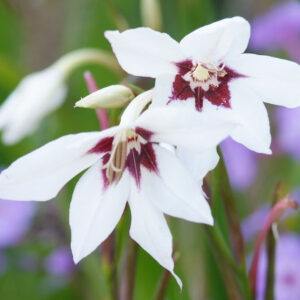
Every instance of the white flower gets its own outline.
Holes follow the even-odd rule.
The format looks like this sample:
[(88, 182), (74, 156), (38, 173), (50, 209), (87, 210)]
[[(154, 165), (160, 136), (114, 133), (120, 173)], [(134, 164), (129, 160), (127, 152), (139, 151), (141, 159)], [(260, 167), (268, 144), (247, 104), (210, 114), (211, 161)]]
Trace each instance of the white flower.
[(197, 150), (213, 147), (231, 131), (233, 126), (229, 117), (221, 119), (214, 115), (200, 117), (193, 111), (184, 112), (175, 108), (154, 108), (145, 112), (137, 118), (152, 97), (152, 91), (148, 91), (135, 98), (125, 110), (119, 126), (100, 132), (91, 132), (68, 135), (51, 142), (16, 161), (0, 175), (0, 199), (45, 201), (55, 197), (63, 186), (72, 178), (85, 169), (90, 168), (80, 179), (73, 194), (70, 210), (70, 222), (72, 233), (71, 245), (75, 262), (79, 261), (91, 252), (108, 237), (122, 216), (126, 203), (130, 206), (132, 218), (130, 232), (131, 237), (163, 266), (170, 271), (181, 285), (180, 279), (173, 273), (174, 264), (172, 258), (172, 237), (163, 214), (169, 215), (200, 223), (213, 224), (210, 208), (199, 185), (186, 169), (182, 162), (177, 158), (176, 153), (161, 143), (190, 147)]
[(0, 108), (0, 128), (3, 132), (2, 137), (4, 143), (9, 144), (15, 144), (25, 136), (32, 133), (38, 127), (40, 122), (45, 116), (53, 111), (63, 103), (67, 92), (67, 87), (65, 83), (65, 75), (63, 71), (55, 66), (51, 66), (45, 70), (28, 75), (21, 81), (17, 87), (9, 96)]
[(41, 120), (60, 106), (65, 99), (67, 91), (66, 79), (73, 70), (80, 65), (88, 62), (99, 63), (107, 66), (117, 72), (119, 70), (114, 59), (108, 54), (100, 50), (90, 49), (81, 49), (69, 53), (65, 55), (49, 67), (41, 71), (33, 73), (25, 77), (0, 107), (0, 128), (3, 132), (2, 137), (4, 143), (9, 144), (14, 144), (37, 129)]
[(148, 28), (139, 28), (125, 31), (121, 33), (117, 31), (109, 31), (105, 33), (122, 67), (130, 74), (156, 78), (155, 93), (153, 101), (153, 105), (184, 106), (197, 110), (200, 115), (212, 110), (222, 113), (228, 110), (232, 110), (234, 117), (242, 124), (235, 128), (231, 134), (232, 138), (254, 151), (271, 154), (270, 146), (271, 140), (268, 115), (263, 102), (290, 107), (300, 106), (300, 68), (298, 64), (285, 60), (252, 54), (243, 54), (247, 46), (250, 35), (250, 24), (240, 16), (216, 22), (198, 29), (184, 37), (179, 43), (174, 40), (167, 34), (154, 31)]

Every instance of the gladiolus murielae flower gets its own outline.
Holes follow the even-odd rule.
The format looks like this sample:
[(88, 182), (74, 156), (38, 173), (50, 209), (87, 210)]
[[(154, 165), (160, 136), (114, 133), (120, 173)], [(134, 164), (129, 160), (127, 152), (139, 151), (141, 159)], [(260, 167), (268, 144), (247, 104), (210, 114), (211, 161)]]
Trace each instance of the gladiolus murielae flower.
[[(196, 151), (213, 147), (226, 137), (236, 124), (232, 122), (232, 116), (224, 114), (220, 117), (213, 112), (200, 118), (196, 112), (163, 107), (150, 109), (141, 114), (146, 105), (151, 101), (153, 91), (149, 90), (136, 97), (128, 106), (122, 116), (120, 125), (100, 132), (89, 132), (65, 136), (51, 142), (16, 161), (0, 175), (0, 197), (7, 199), (45, 201), (55, 197), (66, 182), (85, 169), (89, 168), (76, 185), (70, 208), (70, 222), (72, 233), (71, 248), (76, 263), (91, 252), (109, 236), (121, 217), (127, 201), (130, 207), (132, 218), (130, 232), (131, 237), (163, 266), (173, 274), (181, 286), (181, 281), (173, 272), (174, 264), (172, 257), (172, 236), (162, 213), (196, 222), (212, 225), (213, 221), (209, 206), (199, 185), (176, 155), (173, 146), (184, 146), (192, 148)], [(166, 148), (166, 144), (172, 145)]]
[(67, 90), (66, 79), (75, 68), (85, 63), (91, 62), (105, 65), (118, 72), (119, 68), (113, 57), (103, 51), (95, 49), (81, 49), (69, 53), (62, 57), (49, 67), (41, 71), (29, 75), (24, 78), (1, 106), (0, 109), (0, 128), (3, 132), (2, 137), (4, 143), (9, 144), (14, 144), (18, 142), (26, 136), (34, 132), (38, 127), (42, 119), (56, 109), (62, 104), (66, 97)]
[(241, 125), (234, 128), (231, 134), (232, 138), (252, 150), (263, 153), (270, 154), (271, 135), (268, 116), (263, 101), (271, 104), (280, 105), (292, 108), (300, 105), (300, 66), (290, 61), (264, 56), (243, 53), (247, 47), (250, 35), (250, 25), (246, 20), (240, 17), (235, 17), (216, 22), (198, 29), (187, 35), (178, 43), (165, 33), (160, 33), (147, 28), (139, 28), (127, 30), (121, 33), (117, 31), (108, 31), (104, 34), (110, 42), (115, 53), (122, 67), (130, 74), (156, 78), (153, 105), (158, 106), (162, 105), (188, 107), (202, 115), (213, 110), (221, 114), (226, 111), (231, 110)]

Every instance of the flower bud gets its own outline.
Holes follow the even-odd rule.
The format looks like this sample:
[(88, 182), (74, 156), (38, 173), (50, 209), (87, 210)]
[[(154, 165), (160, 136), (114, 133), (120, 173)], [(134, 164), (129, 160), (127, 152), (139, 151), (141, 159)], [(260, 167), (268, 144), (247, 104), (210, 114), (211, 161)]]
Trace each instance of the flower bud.
[(96, 109), (118, 108), (124, 106), (135, 97), (135, 96), (131, 89), (125, 86), (121, 85), (113, 85), (108, 87), (107, 87), (90, 94), (82, 99), (76, 102), (75, 107), (91, 108)]

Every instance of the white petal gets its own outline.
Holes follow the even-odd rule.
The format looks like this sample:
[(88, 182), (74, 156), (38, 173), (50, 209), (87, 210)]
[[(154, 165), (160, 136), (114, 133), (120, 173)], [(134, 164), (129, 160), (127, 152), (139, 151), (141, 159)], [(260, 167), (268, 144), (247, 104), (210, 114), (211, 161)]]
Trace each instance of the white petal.
[(200, 151), (194, 151), (190, 149), (183, 147), (177, 147), (177, 155), (183, 162), (192, 174), (197, 181), (197, 182), (202, 181), (209, 171), (213, 170), (216, 166), (219, 160), (219, 156), (217, 152), (216, 147), (211, 148)]
[[(172, 95), (172, 91), (173, 83), (175, 79), (176, 74), (166, 74), (159, 76), (155, 81), (155, 85), (153, 98), (151, 106), (153, 107), (166, 105), (170, 99)], [(174, 103), (177, 102), (182, 105), (181, 101), (174, 101)]]
[(165, 33), (161, 33), (148, 28), (138, 28), (127, 30), (121, 33), (117, 31), (106, 31), (105, 36), (111, 44), (114, 52), (120, 64), (125, 71), (133, 75), (151, 77), (156, 77), (163, 73), (176, 72), (177, 68), (174, 63), (184, 60), (185, 58), (178, 43)]
[(181, 40), (180, 44), (187, 55), (197, 60), (215, 62), (223, 61), (229, 58), (244, 52), (247, 47), (250, 36), (250, 25), (243, 17), (234, 17), (233, 18), (229, 18), (207, 25), (196, 30), (189, 34)]
[(93, 132), (70, 135), (65, 136), (53, 141), (34, 151), (18, 159), (8, 168), (0, 174), (0, 198), (11, 200), (30, 200), (43, 201), (48, 200), (56, 196), (62, 187), (72, 178), (79, 173), (93, 164), (99, 158), (99, 154), (86, 154), (101, 138), (114, 134), (115, 128), (100, 132)]
[(213, 224), (213, 220), (210, 208), (199, 185), (188, 170), (186, 166), (177, 158), (175, 153), (168, 150), (162, 147), (154, 145), (159, 173), (159, 176), (153, 173), (149, 173), (142, 177), (142, 185), (145, 177), (145, 183), (142, 187), (151, 198), (155, 205), (165, 213), (170, 215), (176, 217), (199, 223)]
[(124, 173), (121, 179), (117, 185), (113, 184), (103, 191), (102, 163), (98, 162), (87, 171), (80, 179), (75, 188), (72, 199), (70, 209), (70, 223), (72, 235), (71, 247), (75, 263), (77, 263), (83, 258), (89, 254), (94, 250), (106, 239), (116, 226), (123, 213), (129, 194), (129, 187), (128, 174)]
[(231, 136), (236, 141), (242, 144), (251, 150), (262, 153), (271, 154), (270, 146), (271, 142), (270, 125), (267, 111), (262, 101), (258, 99), (257, 95), (239, 81), (231, 83), (230, 87), (232, 99), (231, 100), (232, 111), (236, 114), (236, 118), (240, 120), (241, 125), (236, 127)]
[(194, 110), (178, 107), (168, 107), (153, 107), (145, 112), (135, 121), (135, 125), (151, 131), (154, 133), (152, 139), (154, 141), (168, 143), (172, 145), (182, 146), (195, 149), (195, 150), (211, 148), (215, 146), (228, 136), (232, 131), (237, 123), (231, 110), (225, 110), (221, 113), (214, 111), (210, 111), (205, 113), (201, 113)]
[(166, 221), (161, 211), (158, 210), (150, 201), (149, 196), (143, 193), (136, 188), (136, 184), (132, 181), (132, 186), (129, 201), (131, 212), (131, 219), (130, 236), (159, 263), (171, 273), (175, 278), (181, 289), (182, 287), (182, 282), (174, 272), (174, 262), (172, 258), (172, 237)]
[(300, 105), (300, 65), (290, 61), (272, 57), (252, 54), (243, 54), (227, 62), (229, 66), (238, 72), (249, 77), (247, 77), (238, 81), (243, 80), (255, 91), (262, 101), (273, 104), (292, 108)]
[(64, 81), (65, 78), (63, 72), (58, 68), (50, 67), (42, 71), (37, 72), (25, 77), (2, 105), (0, 108), (0, 128), (3, 129), (3, 141), (7, 144), (13, 144), (17, 142), (27, 135), (36, 130), (42, 118), (43, 118), (61, 105), (65, 98), (67, 92), (67, 88)]

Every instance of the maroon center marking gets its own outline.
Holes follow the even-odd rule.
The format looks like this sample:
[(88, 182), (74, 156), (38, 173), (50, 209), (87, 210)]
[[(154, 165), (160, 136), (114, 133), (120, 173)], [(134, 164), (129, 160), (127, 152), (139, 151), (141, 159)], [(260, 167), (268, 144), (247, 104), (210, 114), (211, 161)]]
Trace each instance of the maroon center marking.
[(97, 154), (101, 153), (105, 153), (109, 151), (111, 151), (112, 147), (112, 143), (114, 138), (113, 136), (109, 137), (106, 137), (102, 139), (92, 148), (87, 152), (90, 153), (97, 153)]
[[(146, 140), (146, 143), (140, 143), (140, 151), (133, 147), (127, 154), (126, 159), (125, 166), (122, 172), (121, 177), (127, 167), (130, 175), (134, 178), (136, 183), (138, 187), (140, 187), (141, 177), (141, 166), (145, 168), (150, 172), (154, 172), (158, 174), (158, 170), (156, 156), (153, 144), (150, 140), (153, 132), (147, 130), (140, 127), (136, 127), (135, 131), (138, 136), (139, 134), (139, 138)], [(103, 154), (102, 158), (102, 166), (106, 165), (109, 161), (111, 157), (111, 153), (113, 146), (113, 141), (114, 137), (107, 137), (102, 139), (92, 148), (88, 152), (88, 154), (95, 153), (99, 154)], [(107, 176), (107, 169), (103, 168), (101, 171), (103, 179), (103, 189), (106, 190), (110, 184), (109, 178)], [(135, 142), (140, 142), (137, 135), (135, 138), (130, 138), (127, 140), (127, 144), (133, 143)], [(112, 173), (111, 182), (118, 182), (118, 178), (116, 181), (116, 173)]]
[(185, 75), (189, 72), (192, 72), (195, 67), (191, 60), (186, 60), (175, 64), (178, 68), (178, 73), (175, 77), (174, 81), (172, 85), (172, 94), (169, 98), (168, 104), (176, 100), (183, 101), (187, 100), (189, 98), (194, 98), (195, 102), (195, 107), (197, 111), (202, 111), (204, 99), (206, 99), (214, 105), (218, 106), (222, 106), (227, 108), (231, 108), (230, 102), (231, 96), (230, 91), (228, 86), (229, 82), (235, 79), (246, 77), (243, 75), (238, 73), (231, 69), (227, 67), (223, 68), (227, 75), (223, 76), (218, 76), (218, 81), (220, 82), (218, 86), (210, 85), (208, 90), (206, 91), (200, 86), (193, 89), (191, 87), (190, 81), (185, 80), (183, 77)]
[(153, 134), (154, 133), (150, 131), (140, 127), (136, 127), (135, 130), (135, 132), (143, 138), (148, 141), (150, 140)]

